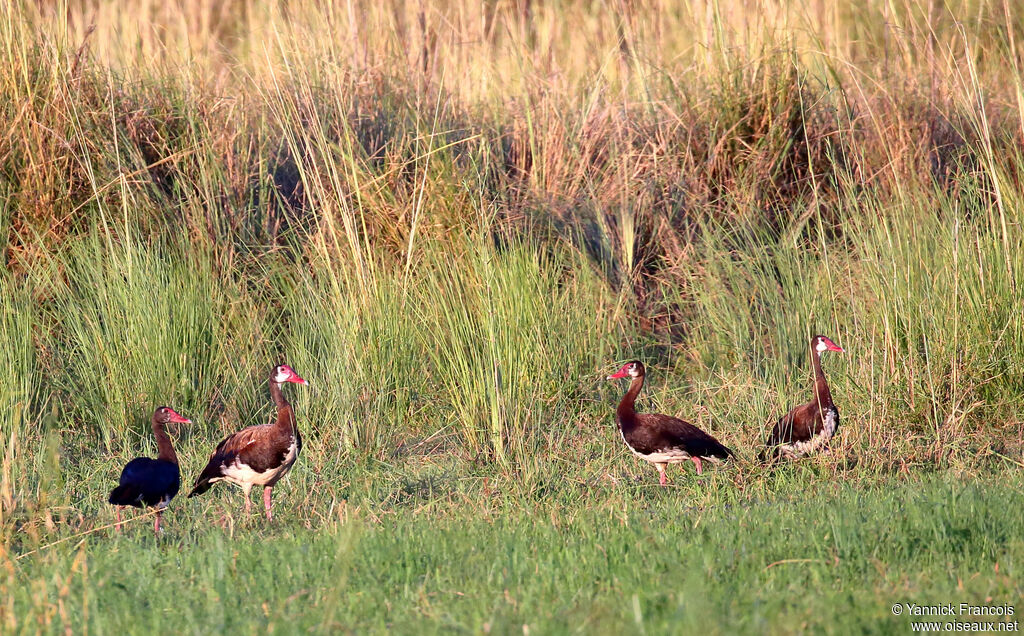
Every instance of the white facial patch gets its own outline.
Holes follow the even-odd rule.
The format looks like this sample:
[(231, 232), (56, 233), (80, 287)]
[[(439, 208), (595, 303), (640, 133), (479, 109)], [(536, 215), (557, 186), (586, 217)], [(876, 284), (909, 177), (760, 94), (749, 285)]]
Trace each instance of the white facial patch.
[(819, 339), (817, 343), (815, 348), (818, 353), (822, 353), (826, 351), (828, 347), (824, 341)]
[(279, 367), (274, 377), (274, 381), (277, 383), (282, 383), (286, 381), (290, 376), (285, 367)]

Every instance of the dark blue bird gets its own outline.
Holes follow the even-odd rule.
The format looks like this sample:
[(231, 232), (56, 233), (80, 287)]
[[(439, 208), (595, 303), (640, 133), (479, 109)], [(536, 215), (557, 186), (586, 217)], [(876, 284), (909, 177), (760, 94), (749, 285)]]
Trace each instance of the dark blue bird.
[(109, 503), (117, 506), (117, 526), (120, 531), (122, 506), (145, 507), (156, 507), (157, 511), (153, 530), (159, 534), (162, 511), (177, 493), (180, 486), (180, 475), (177, 457), (169, 437), (163, 428), (167, 422), (192, 423), (189, 419), (183, 417), (169, 407), (161, 406), (156, 409), (152, 417), (152, 427), (159, 451), (157, 459), (142, 457), (132, 459), (123, 469), (118, 487), (112, 490), (108, 499)]

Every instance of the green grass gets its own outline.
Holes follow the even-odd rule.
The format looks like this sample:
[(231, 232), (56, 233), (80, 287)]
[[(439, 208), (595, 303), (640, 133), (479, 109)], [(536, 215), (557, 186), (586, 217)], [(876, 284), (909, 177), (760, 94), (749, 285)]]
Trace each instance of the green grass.
[[(1004, 2), (864, 2), (849, 10), (796, 2), (757, 8), (731, 0), (706, 4), (429, 1), (421, 3), (183, 2), (157, 9), (148, 3), (14, 3), (0, 18), (0, 421), (0, 629), (10, 632), (384, 631), (599, 632), (904, 632), (908, 626), (887, 614), (896, 601), (1020, 600), (1020, 469), (1024, 464), (1024, 206), (1024, 74), (1019, 67), (1024, 22)], [(288, 388), (306, 444), (296, 468), (278, 488), (275, 524), (240, 517), (239, 494), (222, 486), (198, 500), (174, 500), (165, 537), (154, 541), (145, 518), (122, 537), (111, 536), (105, 498), (128, 458), (156, 454), (147, 419), (155, 406), (167, 403), (196, 423), (172, 431), (187, 487), (223, 435), (271, 417), (265, 376), (276, 362), (290, 362), (312, 385)], [(611, 416), (624, 387), (603, 377), (635, 357), (651, 369), (640, 407), (686, 417), (737, 451), (740, 461), (696, 479), (673, 469), (668, 490), (620, 444)], [(752, 464), (768, 426), (808, 394), (807, 341), (826, 333), (849, 352), (823, 361), (842, 419), (830, 453), (772, 472)]]
[[(1019, 472), (967, 483), (948, 477), (885, 481), (869, 485), (834, 484), (808, 493), (806, 466), (760, 477), (771, 482), (772, 499), (741, 494), (719, 473), (679, 488), (659, 489), (650, 482), (565, 481), (526, 495), (481, 491), (477, 483), (432, 472), (383, 480), (372, 474), (359, 475), (370, 488), (355, 484), (340, 488), (349, 502), (324, 511), (313, 529), (307, 527), (308, 511), (286, 507), (270, 527), (257, 517), (227, 527), (211, 526), (221, 508), (237, 512), (237, 497), (180, 502), (169, 517), (167, 533), (157, 541), (144, 521), (117, 537), (108, 530), (13, 563), (14, 575), (36, 583), (13, 590), (14, 623), (8, 615), (8, 628), (102, 632), (274, 632), (445, 633), (449, 632), (536, 633), (670, 633), (691, 629), (714, 633), (763, 632), (889, 633), (909, 629), (909, 619), (890, 615), (893, 603), (1012, 602), (1021, 599), (1024, 523)], [(687, 495), (702, 489), (730, 501), (727, 505), (697, 506)], [(285, 486), (279, 496), (283, 502), (301, 495)], [(390, 503), (373, 500), (391, 495), (394, 488), (404, 498)]]

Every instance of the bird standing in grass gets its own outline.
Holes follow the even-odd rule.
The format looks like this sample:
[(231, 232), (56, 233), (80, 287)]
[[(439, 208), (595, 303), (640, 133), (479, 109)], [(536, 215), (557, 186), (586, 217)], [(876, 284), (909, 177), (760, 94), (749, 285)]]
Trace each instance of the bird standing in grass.
[(837, 430), (839, 423), (839, 412), (833, 401), (828, 383), (821, 367), (821, 356), (825, 351), (845, 352), (828, 337), (817, 335), (810, 340), (810, 350), (814, 381), (813, 385), (814, 395), (810, 402), (795, 407), (775, 424), (765, 443), (767, 448), (758, 455), (762, 462), (781, 457), (790, 459), (802, 457), (815, 452), (826, 446)]
[(167, 422), (191, 423), (190, 419), (185, 418), (167, 406), (160, 406), (154, 412), (152, 418), (152, 427), (158, 448), (158, 458), (140, 457), (133, 459), (123, 468), (118, 486), (111, 491), (107, 502), (116, 506), (117, 528), (121, 530), (121, 508), (125, 506), (142, 507), (155, 507), (157, 512), (154, 523), (154, 533), (160, 533), (162, 512), (180, 488), (180, 474), (178, 460), (171, 441), (164, 428)]
[(277, 411), (276, 419), (268, 424), (248, 427), (224, 439), (217, 447), (188, 496), (193, 497), (204, 493), (219, 481), (226, 481), (242, 488), (245, 496), (245, 516), (250, 514), (250, 491), (254, 485), (264, 486), (263, 498), (267, 520), (272, 520), (271, 492), (275, 484), (289, 472), (301, 450), (301, 437), (297, 427), (293, 408), (283, 395), (282, 383), (309, 384), (288, 365), (282, 364), (274, 368), (269, 378), (269, 389)]
[(616, 418), (623, 441), (637, 457), (653, 464), (658, 469), (660, 485), (666, 485), (666, 466), (670, 464), (693, 461), (698, 475), (702, 473), (702, 459), (716, 463), (726, 460), (733, 455), (732, 451), (720, 443), (712, 436), (686, 421), (662, 414), (638, 414), (635, 410), (635, 401), (645, 381), (645, 367), (640, 361), (634, 361), (626, 364), (607, 379), (632, 378), (629, 388), (616, 410)]

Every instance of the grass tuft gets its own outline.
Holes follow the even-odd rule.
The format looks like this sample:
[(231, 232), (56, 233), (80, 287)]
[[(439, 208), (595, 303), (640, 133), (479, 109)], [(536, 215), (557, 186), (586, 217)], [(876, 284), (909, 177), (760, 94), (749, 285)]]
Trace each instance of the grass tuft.
[[(1024, 82), (1019, 62), (1024, 23), (1008, 3), (862, 2), (858, 6), (635, 3), (285, 3), (12, 3), (0, 18), (0, 344), (0, 631), (310, 631), (673, 632), (682, 626), (722, 632), (887, 631), (909, 627), (888, 612), (894, 602), (1018, 600), (1019, 470), (1024, 461), (1022, 194)], [(169, 403), (196, 423), (172, 432), (188, 484), (221, 436), (272, 417), (265, 377), (278, 361), (293, 364), (312, 386), (288, 388), (307, 444), (295, 469), (277, 488), (274, 526), (242, 517), (238, 493), (220, 486), (204, 498), (172, 502), (166, 535), (154, 540), (142, 516), (124, 537), (111, 537), (105, 497), (127, 459), (155, 451), (146, 420), (156, 405)], [(623, 387), (602, 379), (619, 364), (636, 357), (652, 370), (641, 408), (685, 417), (739, 452), (735, 465), (697, 477), (673, 467), (667, 489), (622, 447), (611, 418)], [(808, 337), (825, 332), (849, 352), (824, 361), (843, 422), (828, 454), (771, 470), (752, 462), (768, 428), (792, 405), (809, 399)]]

